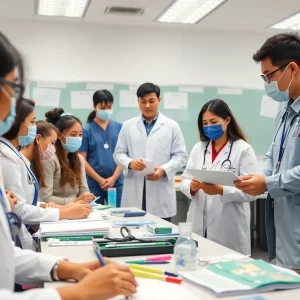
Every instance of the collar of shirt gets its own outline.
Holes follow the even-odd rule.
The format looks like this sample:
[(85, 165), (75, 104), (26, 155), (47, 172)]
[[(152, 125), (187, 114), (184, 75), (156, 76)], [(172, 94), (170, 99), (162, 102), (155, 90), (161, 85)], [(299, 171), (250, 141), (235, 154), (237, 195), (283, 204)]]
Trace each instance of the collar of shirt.
[(293, 101), (293, 100), (288, 101), (287, 106), (293, 109), (295, 112), (296, 113), (298, 114), (300, 110), (300, 95), (298, 98)]
[(149, 135), (157, 120), (158, 116), (158, 115), (150, 122), (149, 122), (145, 119), (143, 115), (142, 114), (142, 119), (146, 130), (147, 136)]

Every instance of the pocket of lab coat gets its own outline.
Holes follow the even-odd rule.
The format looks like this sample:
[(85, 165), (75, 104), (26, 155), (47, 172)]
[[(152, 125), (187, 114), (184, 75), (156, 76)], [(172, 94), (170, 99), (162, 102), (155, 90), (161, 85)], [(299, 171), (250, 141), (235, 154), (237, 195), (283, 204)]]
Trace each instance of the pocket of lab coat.
[(299, 156), (300, 150), (300, 137), (291, 137), (288, 142), (285, 150), (286, 154), (288, 154), (289, 155), (290, 165), (295, 165), (293, 166), (300, 165), (300, 154)]
[(293, 212), (293, 219), (294, 237), (296, 242), (299, 243), (300, 243), (300, 224), (299, 220), (300, 212), (300, 199), (293, 199), (293, 205), (294, 203)]

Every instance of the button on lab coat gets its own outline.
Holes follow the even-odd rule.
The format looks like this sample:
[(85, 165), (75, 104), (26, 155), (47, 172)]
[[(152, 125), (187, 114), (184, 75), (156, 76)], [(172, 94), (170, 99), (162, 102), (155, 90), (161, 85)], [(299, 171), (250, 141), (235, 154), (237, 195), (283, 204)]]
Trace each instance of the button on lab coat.
[[(193, 197), (190, 192), (190, 184), (193, 177), (185, 170), (183, 174), (183, 178), (181, 190), (186, 196), (192, 200), (187, 217), (187, 221), (192, 223), (193, 231), (203, 237), (206, 228), (207, 230), (207, 238), (215, 242), (248, 256), (251, 252), (250, 231), (250, 206), (249, 202), (255, 200), (255, 197), (245, 194), (234, 187), (223, 186), (223, 195), (206, 195), (201, 189)], [(252, 174), (256, 172), (256, 158), (253, 149), (249, 144), (242, 140), (239, 140), (233, 143), (232, 150), (230, 157), (232, 170), (237, 176), (248, 174)], [(230, 147), (230, 143), (227, 144), (218, 155), (212, 164), (212, 147), (210, 142), (206, 156), (206, 165), (209, 170), (220, 171), (222, 162), (228, 158)], [(187, 168), (194, 169), (202, 169), (204, 154), (207, 142), (199, 142), (193, 148), (188, 161)]]
[[(1, 251), (0, 260), (0, 299), (11, 300), (33, 300), (37, 299), (50, 300), (59, 300), (61, 298), (57, 291), (51, 288), (47, 289), (35, 289), (21, 293), (13, 293), (15, 283), (33, 286), (41, 286), (46, 281), (51, 281), (50, 273), (54, 265), (60, 258), (48, 255), (34, 252), (29, 250), (23, 250), (14, 246), (5, 214), (3, 205), (0, 205), (0, 247)], [(6, 206), (5, 211), (9, 210), (9, 204), (7, 199), (5, 197)], [(4, 196), (5, 194), (4, 189), (0, 187)]]
[(133, 118), (125, 122), (120, 132), (114, 155), (115, 162), (125, 171), (125, 177), (121, 205), (123, 207), (133, 207), (142, 208), (142, 201), (144, 181), (144, 175), (141, 174), (128, 168), (130, 162), (134, 159), (139, 159), (143, 158), (153, 161), (154, 166), (164, 168), (166, 175), (157, 181), (152, 181), (146, 180), (146, 207), (148, 212), (162, 218), (167, 218), (176, 215), (176, 194), (174, 184), (174, 176), (186, 163), (187, 157), (185, 144), (183, 136), (179, 126), (175, 121), (159, 113), (157, 120), (148, 137), (147, 136), (145, 127), (141, 116)]
[[(24, 224), (37, 224), (48, 221), (59, 221), (59, 208), (51, 208), (45, 209), (32, 205), (34, 197), (34, 184), (30, 184), (28, 180), (28, 172), (24, 163), (30, 164), (28, 160), (23, 156), (24, 161), (19, 156), (17, 150), (11, 150), (11, 149), (4, 144), (0, 142), (0, 165), (2, 172), (5, 190), (6, 189), (14, 192), (18, 202), (14, 211), (16, 213), (21, 217)], [(36, 250), (36, 246), (32, 237), (25, 227), (23, 225), (20, 234), (20, 238), (23, 248), (26, 249)], [(1, 138), (6, 143), (10, 145), (14, 149), (14, 147), (8, 140)]]
[[(267, 176), (266, 181), (267, 189), (271, 197), (274, 198), (274, 222), (266, 216), (266, 229), (274, 228), (275, 222), (276, 238), (276, 264), (285, 267), (295, 269), (300, 269), (300, 139), (299, 135), (300, 131), (299, 118), (296, 118), (288, 136), (286, 146), (278, 174), (274, 174), (279, 155), (280, 143), (282, 134), (283, 126), (281, 126), (274, 143), (270, 147), (264, 162), (264, 175)], [(286, 109), (288, 112), (287, 129), (291, 121), (300, 111), (300, 98), (294, 101), (289, 101), (279, 113), (276, 119), (276, 129), (280, 123)], [(275, 250), (275, 244), (269, 244), (270, 240), (270, 232), (267, 230), (268, 242), (269, 250)], [(267, 205), (272, 204), (267, 201)]]

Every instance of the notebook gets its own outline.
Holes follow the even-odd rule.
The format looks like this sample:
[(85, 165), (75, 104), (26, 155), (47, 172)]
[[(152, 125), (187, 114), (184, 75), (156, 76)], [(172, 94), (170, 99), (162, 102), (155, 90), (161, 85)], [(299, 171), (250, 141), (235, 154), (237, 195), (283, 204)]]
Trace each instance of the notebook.
[(293, 271), (277, 267), (267, 263), (262, 260), (254, 260), (252, 261), (240, 261), (222, 262), (208, 267), (208, 268), (190, 272), (180, 272), (180, 275), (184, 277), (184, 279), (208, 289), (218, 296), (230, 296), (246, 294), (267, 292), (276, 290), (280, 290), (300, 288), (300, 276)]

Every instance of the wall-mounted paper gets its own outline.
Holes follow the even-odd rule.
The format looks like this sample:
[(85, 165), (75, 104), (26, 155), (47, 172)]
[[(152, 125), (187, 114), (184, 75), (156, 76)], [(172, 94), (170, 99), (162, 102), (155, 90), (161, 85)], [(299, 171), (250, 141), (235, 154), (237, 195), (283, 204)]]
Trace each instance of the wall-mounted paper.
[(104, 89), (109, 91), (113, 91), (114, 87), (114, 84), (106, 83), (87, 83), (86, 85), (86, 89), (88, 90), (92, 90), (96, 91), (98, 90), (102, 90)]
[(221, 95), (242, 95), (243, 93), (243, 89), (237, 88), (218, 88), (218, 94)]
[(163, 97), (164, 109), (188, 109), (188, 95), (187, 93), (171, 92), (165, 92)]
[(204, 92), (204, 88), (203, 87), (191, 86), (183, 86), (178, 88), (179, 92), (196, 93), (202, 93)]
[(60, 96), (61, 92), (59, 89), (39, 88), (33, 88), (33, 92), (32, 97), (36, 104), (36, 106), (51, 107), (59, 107), (60, 101)]
[(120, 107), (127, 108), (137, 108), (138, 106), (138, 102), (136, 94), (136, 91), (132, 90), (120, 90), (120, 94), (119, 103)]
[(44, 88), (66, 88), (66, 86), (67, 84), (63, 82), (37, 82), (37, 87)]
[(267, 96), (263, 96), (261, 101), (260, 114), (262, 116), (266, 117), (275, 118), (279, 110), (279, 107), (280, 103), (273, 100), (269, 97)]
[(94, 93), (94, 91), (72, 91), (71, 94), (71, 108), (74, 109), (93, 109), (93, 102), (92, 98)]

